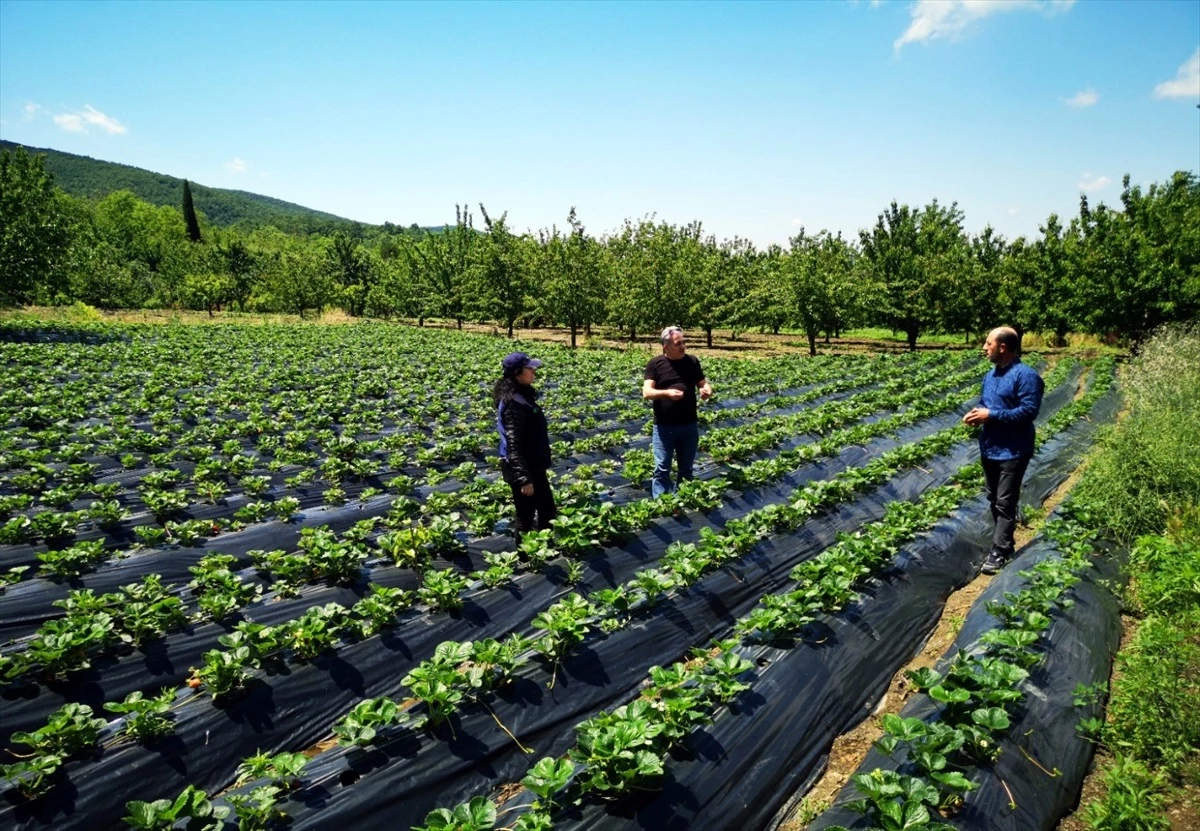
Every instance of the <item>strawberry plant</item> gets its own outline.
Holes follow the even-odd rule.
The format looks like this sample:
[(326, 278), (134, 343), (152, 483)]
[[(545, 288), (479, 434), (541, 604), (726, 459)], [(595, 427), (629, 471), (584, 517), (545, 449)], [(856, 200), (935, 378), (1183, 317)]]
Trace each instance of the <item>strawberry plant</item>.
[(425, 818), (425, 825), (414, 827), (411, 831), (488, 831), (494, 828), (497, 817), (497, 810), (491, 801), (483, 797), (475, 797), (470, 802), (458, 805), (452, 809), (438, 808), (428, 814)]
[(468, 586), (468, 580), (452, 568), (442, 570), (430, 570), (425, 572), (421, 586), (417, 591), (418, 598), (435, 610), (448, 611), (460, 609), (464, 603), (460, 593)]
[(261, 751), (243, 760), (236, 770), (235, 787), (255, 780), (266, 779), (275, 787), (282, 790), (289, 790), (297, 786), (301, 774), (309, 759), (304, 754), (283, 752), (273, 755)]
[(400, 711), (398, 705), (389, 698), (366, 699), (357, 705), (333, 727), (333, 732), (338, 738), (339, 744), (345, 746), (368, 746), (373, 743), (380, 729), (408, 722), (408, 716)]
[(189, 784), (173, 801), (164, 799), (147, 802), (136, 800), (125, 803), (129, 814), (124, 820), (131, 828), (147, 831), (169, 831), (185, 820), (186, 824), (182, 826), (187, 831), (222, 831), (225, 817), (229, 815), (229, 808), (212, 804), (204, 792)]
[(175, 691), (165, 687), (158, 696), (146, 699), (141, 691), (135, 691), (126, 696), (123, 702), (112, 702), (105, 704), (105, 710), (125, 716), (121, 733), (136, 742), (151, 743), (174, 733), (174, 724), (167, 714), (175, 700)]

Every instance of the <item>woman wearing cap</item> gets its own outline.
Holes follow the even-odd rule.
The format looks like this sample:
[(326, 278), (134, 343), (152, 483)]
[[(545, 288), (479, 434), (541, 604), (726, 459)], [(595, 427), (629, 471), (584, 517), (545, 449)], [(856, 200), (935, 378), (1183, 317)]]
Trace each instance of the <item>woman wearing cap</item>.
[(552, 492), (546, 475), (551, 463), (551, 456), (547, 422), (541, 407), (536, 403), (537, 392), (532, 385), (541, 362), (521, 352), (513, 352), (502, 360), (503, 376), (494, 385), (493, 396), (497, 409), (497, 424), (500, 436), (500, 456), (504, 479), (511, 486), (516, 512), (516, 536), (519, 543), (522, 534), (530, 530), (547, 528), (557, 513)]

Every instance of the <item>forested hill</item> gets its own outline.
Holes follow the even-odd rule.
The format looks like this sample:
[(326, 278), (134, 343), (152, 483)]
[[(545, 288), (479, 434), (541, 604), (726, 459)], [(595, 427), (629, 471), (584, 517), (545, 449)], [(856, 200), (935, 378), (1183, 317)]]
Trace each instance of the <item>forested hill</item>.
[[(44, 148), (26, 147), (27, 152), (45, 155), (45, 169), (54, 176), (55, 184), (72, 196), (99, 199), (117, 190), (129, 190), (151, 204), (181, 206), (183, 179), (131, 166)], [(361, 223), (270, 197), (238, 190), (212, 188), (190, 182), (195, 208), (218, 226), (240, 225), (243, 229), (271, 225), (285, 231), (329, 234), (335, 231), (368, 227)], [(0, 139), (0, 152), (13, 150), (23, 145)]]

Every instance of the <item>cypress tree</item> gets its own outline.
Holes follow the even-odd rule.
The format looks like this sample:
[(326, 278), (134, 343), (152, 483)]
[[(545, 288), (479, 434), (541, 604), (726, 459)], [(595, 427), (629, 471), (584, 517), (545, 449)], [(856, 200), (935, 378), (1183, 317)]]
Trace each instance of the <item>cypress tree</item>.
[(189, 239), (193, 242), (201, 242), (201, 233), (193, 202), (193, 199), (188, 181), (185, 178), (183, 186), (183, 213), (187, 228)]

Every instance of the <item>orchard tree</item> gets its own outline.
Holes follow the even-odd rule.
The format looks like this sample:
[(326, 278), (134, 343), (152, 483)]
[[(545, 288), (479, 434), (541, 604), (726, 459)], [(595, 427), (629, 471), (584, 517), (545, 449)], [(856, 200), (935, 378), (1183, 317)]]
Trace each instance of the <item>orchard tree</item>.
[(52, 177), (44, 168), (44, 155), (29, 155), (22, 147), (13, 152), (0, 152), (0, 304), (16, 304), (32, 302), (41, 288), (58, 282), (71, 245), (72, 230), (62, 197), (56, 192)]
[(255, 275), (257, 270), (257, 255), (239, 238), (235, 237), (217, 248), (219, 258), (223, 261), (224, 270), (230, 277), (229, 301), (237, 304), (239, 311), (245, 312), (247, 303), (253, 292)]
[(363, 315), (367, 297), (377, 277), (371, 258), (358, 242), (343, 231), (338, 231), (331, 237), (328, 253), (327, 265), (332, 279), (340, 288), (347, 312), (352, 316), (359, 317)]
[(1033, 259), (1036, 272), (1032, 287), (1033, 314), (1031, 327), (1040, 331), (1053, 332), (1056, 346), (1065, 346), (1065, 338), (1074, 323), (1072, 312), (1074, 301), (1074, 270), (1072, 261), (1077, 233), (1064, 230), (1057, 214), (1052, 213), (1044, 226), (1039, 227), (1043, 237), (1035, 242)]
[(555, 322), (569, 328), (572, 348), (576, 347), (578, 333), (581, 328), (588, 329), (602, 317), (604, 305), (605, 275), (604, 249), (597, 241), (587, 236), (584, 227), (577, 217), (576, 210), (572, 207), (568, 216), (569, 234), (564, 236), (555, 228), (547, 235), (543, 233), (537, 256), (537, 271), (542, 277), (539, 308)]
[(791, 241), (791, 249), (784, 260), (783, 269), (788, 299), (789, 319), (805, 333), (811, 356), (816, 356), (816, 341), (819, 334), (839, 331), (843, 328), (851, 306), (852, 282), (854, 263), (852, 249), (840, 235), (834, 236), (824, 230), (815, 237), (807, 235), (803, 228)]
[(649, 240), (654, 231), (653, 221), (647, 217), (636, 224), (627, 219), (619, 235), (606, 240), (612, 266), (612, 280), (607, 302), (607, 319), (620, 330), (628, 330), (630, 342), (634, 341), (638, 331), (645, 331), (655, 325), (650, 313), (655, 303), (656, 284), (653, 275), (653, 262), (649, 250)]
[(493, 221), (481, 202), (480, 207), (487, 233), (480, 245), (477, 258), (474, 285), (477, 290), (475, 306), (486, 318), (498, 320), (505, 324), (508, 337), (513, 337), (515, 321), (526, 311), (530, 289), (530, 272), (520, 238), (510, 232), (506, 219), (506, 213)]
[(980, 234), (971, 238), (965, 251), (955, 251), (954, 261), (957, 267), (947, 270), (945, 287), (943, 291), (939, 328), (946, 332), (957, 332), (963, 334), (966, 343), (983, 332), (1002, 324), (997, 319), (997, 298), (1001, 276), (1000, 270), (1006, 248), (1004, 240), (989, 224)]
[(882, 285), (881, 305), (874, 314), (875, 321), (905, 333), (910, 351), (915, 349), (918, 335), (936, 322), (931, 287), (928, 283), (919, 254), (919, 216), (915, 210), (906, 205), (900, 206), (893, 200), (889, 209), (880, 214), (872, 231), (860, 231), (862, 254), (871, 276)]
[(773, 243), (753, 264), (750, 274), (749, 287), (745, 294), (735, 299), (733, 316), (734, 320), (744, 326), (759, 326), (768, 328), (777, 335), (790, 316), (790, 305), (788, 283), (785, 274), (787, 255), (779, 245)]
[(1144, 194), (1140, 187), (1131, 187), (1128, 174), (1124, 178), (1122, 196), (1123, 213), (1108, 209), (1102, 204), (1091, 210), (1085, 197), (1081, 197), (1078, 225), (1081, 237), (1078, 273), (1074, 283), (1079, 304), (1076, 314), (1083, 328), (1096, 333), (1117, 334), (1131, 342), (1135, 348), (1156, 328), (1171, 321), (1196, 319), (1200, 314), (1200, 180), (1192, 173), (1178, 172), (1164, 185), (1152, 184)]
[(431, 233), (414, 242), (409, 242), (403, 247), (416, 290), (418, 323), (423, 326), (425, 318), (436, 316), (455, 320), (458, 328), (462, 328), (471, 273), (474, 264), (478, 235), (473, 226), (473, 218), (465, 206), (456, 205), (456, 221), (454, 226), (439, 233)]

